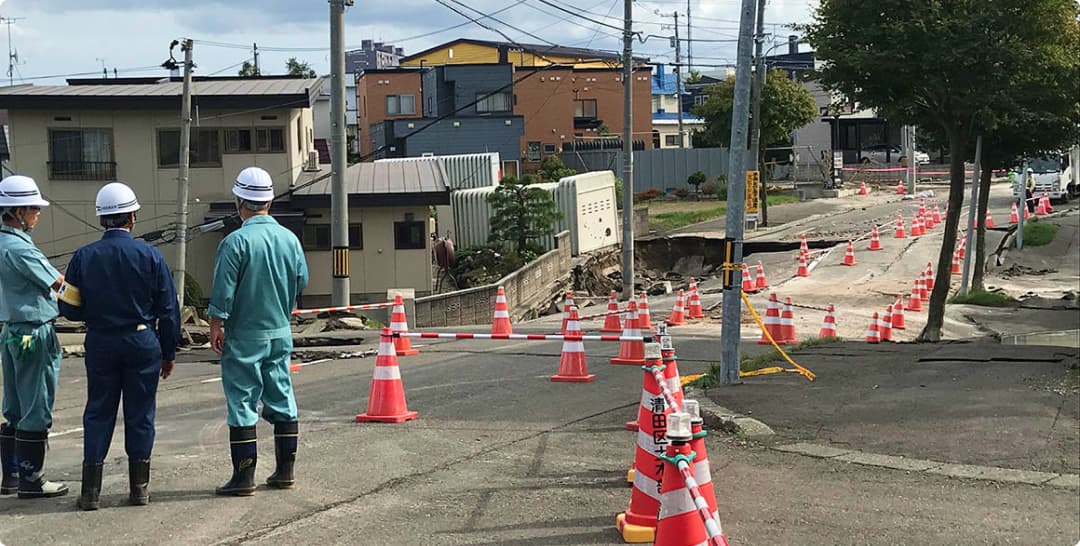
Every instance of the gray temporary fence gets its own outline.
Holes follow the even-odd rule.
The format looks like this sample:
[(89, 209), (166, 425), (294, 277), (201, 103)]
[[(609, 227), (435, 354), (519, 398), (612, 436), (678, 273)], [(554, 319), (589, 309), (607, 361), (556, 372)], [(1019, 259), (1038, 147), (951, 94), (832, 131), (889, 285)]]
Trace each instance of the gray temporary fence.
[[(634, 193), (640, 192), (650, 188), (665, 190), (679, 188), (688, 188), (687, 179), (690, 174), (699, 171), (704, 172), (709, 179), (714, 179), (721, 175), (726, 175), (728, 166), (728, 150), (723, 148), (699, 148), (689, 149), (670, 148), (634, 151)], [(610, 170), (621, 177), (623, 152), (619, 150), (592, 150), (588, 151), (565, 151), (560, 155), (567, 166), (580, 172), (603, 170)]]

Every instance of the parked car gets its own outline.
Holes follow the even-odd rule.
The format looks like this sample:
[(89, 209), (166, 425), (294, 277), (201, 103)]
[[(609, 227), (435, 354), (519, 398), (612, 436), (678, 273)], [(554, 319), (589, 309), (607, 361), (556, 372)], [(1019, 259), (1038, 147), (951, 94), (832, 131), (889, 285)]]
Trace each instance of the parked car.
[[(863, 149), (860, 158), (861, 163), (899, 163), (905, 155), (903, 151), (899, 146), (882, 144), (868, 146)], [(915, 151), (916, 164), (921, 165), (929, 163), (930, 159), (928, 153), (921, 151)]]

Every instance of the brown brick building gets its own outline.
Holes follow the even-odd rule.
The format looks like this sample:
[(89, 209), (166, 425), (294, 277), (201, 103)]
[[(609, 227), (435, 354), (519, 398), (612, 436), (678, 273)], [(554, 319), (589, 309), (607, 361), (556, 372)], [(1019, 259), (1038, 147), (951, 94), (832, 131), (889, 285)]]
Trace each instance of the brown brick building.
[(389, 119), (420, 118), (423, 114), (423, 103), (421, 77), (421, 70), (414, 68), (396, 68), (390, 69), (370, 70), (362, 73), (357, 82), (357, 115), (361, 157), (368, 161), (373, 151), (371, 132), (371, 127)]

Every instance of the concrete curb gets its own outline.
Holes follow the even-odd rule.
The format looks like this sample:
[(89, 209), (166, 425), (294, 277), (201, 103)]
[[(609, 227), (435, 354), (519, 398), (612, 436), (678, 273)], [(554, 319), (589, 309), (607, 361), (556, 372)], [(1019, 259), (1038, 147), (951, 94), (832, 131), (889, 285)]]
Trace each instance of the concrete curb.
[(761, 440), (775, 435), (774, 431), (766, 424), (756, 419), (742, 415), (714, 403), (703, 390), (687, 386), (684, 391), (684, 398), (697, 400), (706, 428), (743, 436), (748, 438)]

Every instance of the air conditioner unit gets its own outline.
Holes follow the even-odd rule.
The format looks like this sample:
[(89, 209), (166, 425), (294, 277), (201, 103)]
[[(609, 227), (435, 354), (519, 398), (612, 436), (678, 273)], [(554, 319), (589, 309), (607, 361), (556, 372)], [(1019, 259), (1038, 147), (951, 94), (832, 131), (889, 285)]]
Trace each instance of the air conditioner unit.
[(319, 160), (319, 156), (317, 151), (309, 151), (308, 154), (307, 160), (304, 165), (304, 170), (307, 171), (312, 171), (312, 172), (320, 170)]

